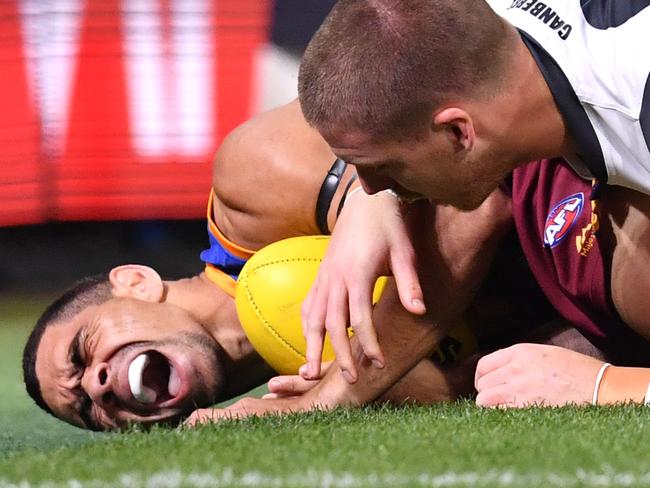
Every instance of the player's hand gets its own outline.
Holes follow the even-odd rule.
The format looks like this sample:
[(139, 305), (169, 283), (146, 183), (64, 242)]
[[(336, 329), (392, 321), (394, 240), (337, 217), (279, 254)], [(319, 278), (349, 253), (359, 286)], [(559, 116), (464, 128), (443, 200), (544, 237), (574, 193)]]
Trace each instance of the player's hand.
[(321, 265), (316, 280), (302, 306), (303, 332), (307, 342), (306, 353), (307, 362), (300, 370), (300, 375), (307, 379), (317, 379), (320, 375), (320, 366), (324, 337), (327, 330), (339, 365), (347, 382), (354, 383), (358, 377), (352, 356), (347, 329), (348, 324), (352, 327), (365, 355), (379, 368), (383, 367), (384, 360), (372, 322), (372, 294), (377, 277), (391, 274), (395, 276), (401, 301), (405, 308), (416, 315), (425, 313), (423, 294), (416, 271), (414, 251), (398, 199), (383, 192), (372, 196), (359, 192), (350, 199), (339, 218), (326, 254)]
[(184, 421), (183, 425), (191, 427), (199, 424), (212, 423), (223, 420), (234, 419), (241, 419), (253, 416), (261, 416), (275, 414), (290, 413), (308, 410), (310, 406), (300, 400), (300, 398), (268, 400), (250, 397), (245, 397), (225, 408), (213, 408), (197, 409)]
[(484, 356), (478, 363), (475, 376), (475, 386), (478, 393), (476, 400), (477, 405), (487, 407), (512, 407), (519, 408), (532, 405), (559, 406), (570, 404), (582, 405), (591, 403), (596, 377), (603, 361), (566, 349), (555, 346), (536, 344), (517, 344)]
[[(262, 397), (264, 399), (272, 399), (292, 397), (302, 395), (309, 391), (317, 385), (321, 378), (310, 380), (302, 378), (300, 375), (281, 375), (270, 379), (267, 385), (269, 392)], [(324, 376), (330, 368), (332, 361), (328, 361), (321, 364), (321, 375)]]

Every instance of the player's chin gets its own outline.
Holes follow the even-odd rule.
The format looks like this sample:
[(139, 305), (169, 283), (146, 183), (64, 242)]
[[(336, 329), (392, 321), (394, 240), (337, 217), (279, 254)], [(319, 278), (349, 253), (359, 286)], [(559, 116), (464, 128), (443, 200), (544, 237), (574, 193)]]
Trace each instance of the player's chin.
[(153, 428), (174, 428), (178, 426), (198, 408), (208, 406), (212, 402), (206, 402), (202, 404), (192, 401), (186, 403), (175, 408), (170, 408), (159, 411), (155, 411), (144, 414), (125, 412), (117, 415), (120, 419), (112, 419), (109, 425), (105, 423), (102, 430), (107, 431), (115, 431), (122, 432), (134, 430), (139, 431), (147, 431)]
[(129, 431), (148, 431), (154, 428), (174, 428), (181, 424), (182, 421), (190, 415), (193, 410), (191, 408), (186, 411), (181, 411), (168, 415), (152, 418), (134, 418), (121, 422), (114, 427), (105, 429), (105, 430), (110, 431), (126, 432)]
[(116, 430), (120, 431), (131, 430), (149, 430), (154, 427), (173, 428), (177, 426), (198, 408), (208, 407), (214, 403), (217, 393), (207, 386), (202, 377), (196, 376), (193, 382), (185, 385), (183, 395), (167, 401), (160, 405), (143, 405), (139, 408), (125, 410), (117, 414), (118, 419), (114, 419), (105, 430)]

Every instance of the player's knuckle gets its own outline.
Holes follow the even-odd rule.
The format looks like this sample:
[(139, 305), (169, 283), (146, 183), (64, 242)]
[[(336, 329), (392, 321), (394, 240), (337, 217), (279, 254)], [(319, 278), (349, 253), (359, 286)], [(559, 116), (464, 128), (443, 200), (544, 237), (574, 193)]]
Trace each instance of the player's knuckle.
[(507, 364), (502, 367), (503, 371), (507, 372), (509, 378), (516, 376), (521, 374), (522, 370), (522, 366), (520, 362), (516, 358), (512, 358)]
[(318, 321), (314, 320), (307, 320), (303, 326), (304, 330), (311, 336), (317, 336), (321, 335), (322, 327), (322, 326)]
[(307, 316), (313, 307), (313, 302), (310, 296), (307, 296), (303, 301), (301, 304), (300, 309), (301, 316), (303, 317)]
[(530, 385), (529, 384), (528, 379), (524, 377), (521, 373), (520, 373), (510, 378), (509, 383), (510, 389), (514, 392), (524, 392), (528, 390)]
[(326, 321), (325, 326), (325, 328), (328, 332), (333, 333), (339, 332), (341, 328), (341, 324), (337, 321), (333, 321), (329, 320), (331, 321)]
[(339, 322), (329, 322), (325, 324), (325, 330), (331, 335), (329, 336), (340, 335), (341, 333), (343, 328), (337, 323)]
[(418, 283), (414, 281), (410, 281), (407, 285), (406, 287), (409, 293), (412, 294), (419, 292), (420, 288)]
[(306, 309), (302, 317), (302, 324), (303, 330), (314, 330), (319, 328), (319, 322), (316, 318), (316, 316), (312, 310)]
[(357, 288), (357, 283), (362, 283), (366, 276), (367, 271), (365, 267), (353, 267), (347, 270), (342, 270), (344, 278), (344, 282), (348, 288), (353, 289)]

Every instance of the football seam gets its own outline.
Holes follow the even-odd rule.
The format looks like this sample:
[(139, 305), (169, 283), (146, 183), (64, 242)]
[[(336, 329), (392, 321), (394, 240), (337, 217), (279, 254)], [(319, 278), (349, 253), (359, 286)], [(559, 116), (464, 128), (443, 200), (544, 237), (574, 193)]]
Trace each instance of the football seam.
[(250, 291), (248, 284), (248, 275), (257, 270), (271, 265), (292, 262), (312, 262), (316, 261), (320, 262), (321, 258), (293, 258), (287, 259), (277, 260), (257, 265), (240, 278), (241, 284), (243, 284), (250, 304), (258, 317), (267, 329), (271, 331), (276, 338), (290, 350), (302, 359), (306, 360), (305, 356), (288, 342), (284, 338), (267, 320), (262, 314)]

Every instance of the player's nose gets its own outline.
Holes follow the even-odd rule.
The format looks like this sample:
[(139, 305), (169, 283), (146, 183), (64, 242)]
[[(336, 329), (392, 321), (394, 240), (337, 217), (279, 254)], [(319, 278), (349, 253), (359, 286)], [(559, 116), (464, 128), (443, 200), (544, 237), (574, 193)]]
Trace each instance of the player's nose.
[(108, 363), (104, 362), (90, 366), (86, 370), (82, 378), (82, 386), (87, 395), (90, 397), (92, 401), (102, 407), (105, 407), (112, 400), (112, 388), (110, 378), (110, 368)]

